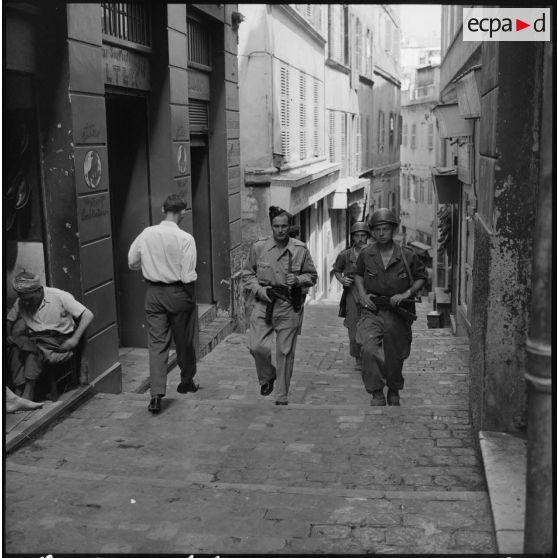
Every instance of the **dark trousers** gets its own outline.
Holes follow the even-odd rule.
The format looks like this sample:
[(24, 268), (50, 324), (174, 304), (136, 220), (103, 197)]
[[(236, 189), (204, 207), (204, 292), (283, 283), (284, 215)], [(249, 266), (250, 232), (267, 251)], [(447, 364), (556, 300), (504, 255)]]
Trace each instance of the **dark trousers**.
[(362, 360), (361, 370), (363, 382), (366, 390), (370, 392), (383, 389), (385, 385), (394, 390), (403, 389), (404, 383), (402, 372), (404, 360), (409, 357), (412, 339), (412, 333), (411, 326), (406, 323), (404, 319), (391, 310), (380, 310), (373, 312), (367, 309), (363, 309), (361, 318), (358, 324), (356, 339), (362, 346), (361, 356)]
[(65, 362), (72, 358), (74, 351), (64, 351), (59, 349), (59, 345), (72, 336), (58, 333), (40, 335), (22, 334), (8, 341), (8, 353), (9, 383), (15, 388), (20, 387), (28, 381), (38, 380), (46, 364), (55, 364)]
[(151, 395), (165, 395), (169, 352), (171, 343), (171, 335), (175, 342), (178, 365), (180, 369), (181, 381), (189, 381), (196, 375), (196, 352), (195, 341), (198, 322), (194, 283), (185, 284), (174, 283), (172, 284), (150, 284), (146, 292), (145, 307), (148, 329), (148, 341), (151, 388)]

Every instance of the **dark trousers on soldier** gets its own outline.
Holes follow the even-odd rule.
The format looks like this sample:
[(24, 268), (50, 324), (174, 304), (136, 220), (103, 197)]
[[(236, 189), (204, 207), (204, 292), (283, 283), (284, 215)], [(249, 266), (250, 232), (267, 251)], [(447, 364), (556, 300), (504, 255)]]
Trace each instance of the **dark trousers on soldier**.
[(402, 371), (404, 360), (409, 357), (412, 338), (411, 326), (406, 323), (404, 319), (392, 311), (383, 309), (373, 312), (364, 308), (357, 329), (356, 339), (362, 346), (362, 378), (366, 391), (370, 393), (374, 391), (383, 389), (386, 384), (392, 390), (403, 390), (404, 382)]
[(145, 308), (148, 327), (148, 343), (151, 386), (150, 390), (152, 396), (166, 394), (166, 384), (169, 352), (172, 338), (174, 339), (178, 365), (180, 369), (181, 381), (187, 382), (195, 377), (196, 371), (196, 352), (195, 341), (198, 324), (195, 297), (195, 284), (172, 283), (174, 284), (150, 283), (146, 293)]

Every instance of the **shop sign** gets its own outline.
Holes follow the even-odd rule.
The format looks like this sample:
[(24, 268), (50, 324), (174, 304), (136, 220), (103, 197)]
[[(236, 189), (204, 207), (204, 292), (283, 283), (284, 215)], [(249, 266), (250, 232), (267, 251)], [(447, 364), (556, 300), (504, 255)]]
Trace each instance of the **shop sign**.
[(88, 150), (85, 156), (83, 166), (84, 178), (86, 183), (89, 188), (94, 189), (99, 185), (102, 175), (102, 170), (101, 159), (98, 152), (95, 150)]
[(107, 45), (102, 45), (102, 52), (105, 77), (105, 84), (144, 90), (150, 90), (150, 81), (149, 60), (146, 56), (120, 48)]
[(210, 101), (210, 74), (190, 69), (188, 72), (188, 94), (189, 98), (207, 101)]

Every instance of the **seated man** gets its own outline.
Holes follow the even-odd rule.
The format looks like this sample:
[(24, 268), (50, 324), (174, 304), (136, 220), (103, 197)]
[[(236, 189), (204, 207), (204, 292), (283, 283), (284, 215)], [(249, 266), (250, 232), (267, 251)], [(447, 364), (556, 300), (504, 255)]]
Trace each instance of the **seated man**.
[[(70, 359), (82, 336), (93, 319), (93, 313), (80, 303), (69, 293), (56, 288), (42, 287), (38, 276), (24, 271), (15, 277), (13, 283), (14, 290), (18, 293), (18, 297), (8, 314), (7, 334), (9, 377), (9, 382), (17, 394), (33, 402), (35, 392), (35, 385), (42, 371), (44, 363), (61, 363)], [(21, 319), (23, 328), (14, 328), (14, 324)], [(80, 322), (76, 328), (76, 319)]]

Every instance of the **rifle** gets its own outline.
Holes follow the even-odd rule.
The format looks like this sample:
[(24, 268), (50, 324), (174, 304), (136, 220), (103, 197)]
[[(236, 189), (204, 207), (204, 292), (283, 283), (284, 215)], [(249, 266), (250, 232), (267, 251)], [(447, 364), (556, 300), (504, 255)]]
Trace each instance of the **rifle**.
[[(387, 296), (377, 296), (371, 295), (374, 305), (378, 308), (386, 309), (392, 311), (397, 314), (404, 319), (407, 324), (410, 325), (417, 319), (417, 315), (401, 306), (393, 306), (390, 301), (391, 297)], [(407, 299), (403, 302), (409, 302), (413, 303), (417, 302), (421, 302), (420, 299), (416, 299)]]

